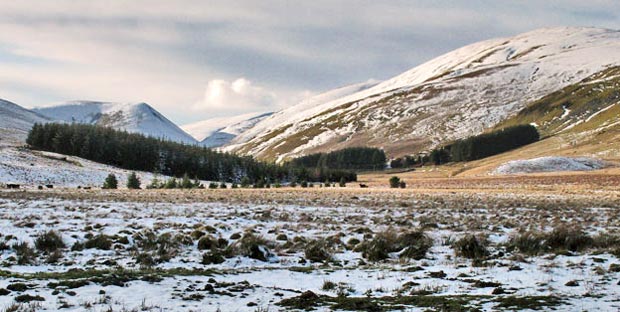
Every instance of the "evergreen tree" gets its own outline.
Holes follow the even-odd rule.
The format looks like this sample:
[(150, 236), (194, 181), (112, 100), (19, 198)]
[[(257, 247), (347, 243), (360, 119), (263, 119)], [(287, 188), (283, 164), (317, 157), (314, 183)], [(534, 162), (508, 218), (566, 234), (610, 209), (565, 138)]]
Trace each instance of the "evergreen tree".
[(400, 187), (400, 183), (401, 181), (399, 177), (395, 176), (394, 176), (389, 179), (389, 183), (391, 188), (398, 188)]
[(340, 181), (339, 182), (339, 186), (342, 187), (346, 187), (346, 181), (344, 177), (341, 177)]
[(244, 176), (240, 181), (240, 187), (243, 188), (248, 188), (250, 184), (250, 181), (248, 177), (246, 176)]
[(103, 189), (117, 189), (118, 187), (118, 181), (115, 175), (113, 174), (109, 174), (106, 178), (103, 185)]
[(126, 185), (128, 189), (140, 189), (140, 185), (141, 183), (135, 172), (131, 172), (128, 176), (127, 181), (127, 185)]

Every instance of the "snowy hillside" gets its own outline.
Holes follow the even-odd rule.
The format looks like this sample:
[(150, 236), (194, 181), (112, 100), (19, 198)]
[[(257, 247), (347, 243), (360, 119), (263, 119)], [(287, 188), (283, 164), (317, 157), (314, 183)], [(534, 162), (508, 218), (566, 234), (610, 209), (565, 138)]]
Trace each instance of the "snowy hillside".
[(322, 99), (310, 104), (302, 103), (267, 118), (239, 137), (243, 143), (234, 146), (233, 150), (269, 159), (281, 160), (287, 157), (313, 152), (358, 145), (367, 145), (385, 148), (391, 156), (421, 151), (446, 142), (478, 133), (517, 113), (532, 101), (580, 81), (611, 66), (620, 64), (620, 31), (591, 28), (563, 28), (542, 29), (507, 38), (488, 40), (467, 46), (441, 56), (393, 78), (355, 93), (338, 97)]
[(128, 104), (120, 103), (92, 102), (86, 101), (78, 101), (56, 106), (33, 109), (35, 112), (53, 119), (62, 120), (68, 122), (73, 122), (100, 125), (159, 138), (164, 138), (170, 140), (188, 144), (196, 144), (197, 141), (149, 105), (145, 103)]
[(552, 156), (523, 160), (516, 160), (505, 163), (498, 167), (493, 173), (498, 174), (517, 174), (524, 173), (545, 172), (568, 171), (587, 171), (600, 169), (605, 167), (605, 163), (602, 161), (597, 159), (582, 157), (575, 158), (567, 157), (550, 157)]
[(274, 113), (250, 113), (236, 116), (228, 117), (213, 118), (182, 126), (180, 127), (191, 135), (203, 145), (207, 147), (218, 147), (226, 145), (240, 134), (246, 131), (262, 120), (272, 115)]
[(27, 133), (32, 127), (33, 123), (44, 123), (49, 121), (48, 118), (29, 110), (11, 102), (0, 99), (0, 128), (14, 130), (18, 132)]

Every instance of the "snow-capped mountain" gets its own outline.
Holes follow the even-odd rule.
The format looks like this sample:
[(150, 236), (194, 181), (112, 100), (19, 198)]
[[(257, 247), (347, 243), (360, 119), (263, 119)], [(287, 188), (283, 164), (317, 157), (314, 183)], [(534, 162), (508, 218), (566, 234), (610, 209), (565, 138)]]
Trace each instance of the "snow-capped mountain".
[(240, 143), (232, 145), (231, 150), (264, 158), (278, 160), (312, 152), (337, 149), (349, 146), (374, 146), (384, 148), (391, 155), (399, 155), (421, 151), (449, 141), (479, 133), (516, 114), (532, 102), (612, 66), (620, 64), (620, 31), (592, 28), (574, 28), (565, 27), (542, 29), (507, 38), (489, 40), (469, 45), (438, 57), (386, 81), (350, 94), (305, 102), (275, 114), (238, 137)]
[(117, 103), (82, 101), (77, 101), (60, 105), (34, 109), (34, 111), (51, 119), (80, 123), (101, 125), (130, 132), (143, 134), (148, 136), (165, 139), (188, 144), (196, 144), (197, 141), (149, 105), (145, 103)]
[(240, 134), (251, 128), (257, 123), (273, 114), (274, 113), (268, 112), (266, 113), (250, 113), (236, 116), (213, 118), (185, 125), (181, 127), (184, 130), (191, 135), (197, 140), (200, 141), (200, 145), (213, 148), (224, 146), (234, 139)]
[(34, 123), (45, 123), (50, 121), (50, 119), (30, 110), (24, 108), (14, 103), (0, 99), (0, 128), (13, 132), (17, 132), (16, 134), (23, 140), (26, 134), (32, 127)]

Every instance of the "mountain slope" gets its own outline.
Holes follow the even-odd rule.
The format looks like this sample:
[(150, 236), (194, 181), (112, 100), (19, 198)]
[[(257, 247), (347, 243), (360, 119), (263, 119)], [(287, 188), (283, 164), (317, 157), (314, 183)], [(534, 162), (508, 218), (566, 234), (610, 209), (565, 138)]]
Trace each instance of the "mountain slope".
[(272, 115), (274, 113), (269, 112), (267, 113), (250, 113), (236, 116), (228, 117), (213, 118), (181, 126), (181, 128), (191, 135), (197, 140), (200, 141), (200, 145), (213, 148), (214, 147), (220, 147), (226, 145), (240, 134), (246, 131), (262, 120)]
[(261, 158), (280, 160), (298, 155), (358, 145), (374, 146), (384, 148), (392, 156), (424, 151), (434, 146), (481, 132), (516, 114), (530, 103), (614, 65), (620, 64), (620, 31), (591, 28), (547, 28), (511, 37), (484, 41), (461, 48), (432, 60), (400, 75), (360, 92), (316, 105), (316, 109), (300, 118), (296, 118), (294, 106), (278, 115), (283, 122), (266, 124), (272, 117), (258, 123), (248, 141), (233, 148), (240, 153), (256, 155)]
[(45, 123), (50, 121), (50, 119), (30, 110), (24, 108), (18, 105), (8, 101), (0, 99), (0, 141), (4, 141), (1, 145), (10, 141), (10, 144), (19, 143), (23, 143), (26, 139), (28, 131), (31, 129), (34, 123)]
[(30, 110), (24, 108), (14, 103), (0, 99), (0, 127), (2, 128), (19, 130), (25, 132), (29, 131), (34, 123), (42, 123), (49, 122), (50, 119)]
[(149, 105), (145, 103), (126, 104), (120, 103), (94, 102), (86, 101), (77, 101), (61, 105), (34, 109), (34, 111), (50, 118), (64, 121), (99, 125), (165, 139), (188, 144), (196, 144), (197, 141)]

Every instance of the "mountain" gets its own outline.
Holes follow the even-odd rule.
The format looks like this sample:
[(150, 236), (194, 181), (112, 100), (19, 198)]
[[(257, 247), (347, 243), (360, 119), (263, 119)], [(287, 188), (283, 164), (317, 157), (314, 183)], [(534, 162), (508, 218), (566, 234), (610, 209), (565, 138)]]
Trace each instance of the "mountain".
[(383, 148), (391, 156), (415, 153), (461, 138), (480, 133), (513, 117), (537, 100), (570, 86), (579, 85), (584, 79), (620, 64), (620, 32), (606, 29), (564, 27), (541, 29), (511, 37), (484, 41), (466, 46), (438, 57), (386, 81), (350, 94), (317, 100), (312, 103), (301, 103), (265, 119), (233, 141), (230, 150), (266, 159), (279, 160), (313, 152), (333, 150), (351, 146), (373, 146)]
[(146, 135), (153, 137), (161, 138), (187, 144), (196, 144), (197, 141), (149, 105), (145, 103), (131, 103), (127, 104), (121, 103), (97, 102), (87, 101), (77, 101), (60, 105), (41, 108), (35, 108), (34, 111), (49, 118), (63, 121), (90, 124), (94, 124)]
[(24, 108), (14, 103), (0, 99), (0, 125), (1, 133), (0, 137), (5, 138), (12, 137), (20, 141), (25, 140), (27, 132), (31, 129), (34, 123), (45, 123), (50, 121), (50, 119), (30, 110)]
[(14, 129), (28, 132), (34, 123), (42, 123), (49, 122), (50, 119), (37, 113), (22, 107), (14, 103), (0, 99), (0, 127), (10, 129)]
[(213, 118), (182, 126), (180, 127), (201, 143), (198, 144), (211, 148), (220, 147), (229, 143), (239, 135), (251, 128), (257, 123), (273, 114), (274, 113), (269, 112), (267, 113), (250, 113), (236, 116), (228, 117)]

